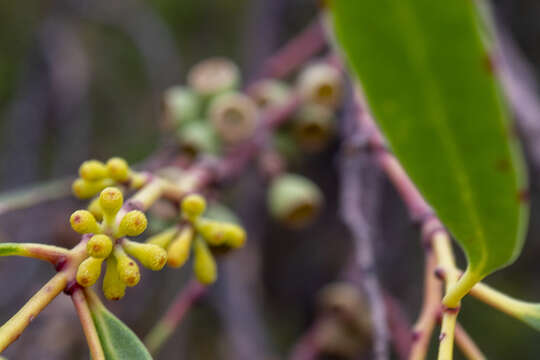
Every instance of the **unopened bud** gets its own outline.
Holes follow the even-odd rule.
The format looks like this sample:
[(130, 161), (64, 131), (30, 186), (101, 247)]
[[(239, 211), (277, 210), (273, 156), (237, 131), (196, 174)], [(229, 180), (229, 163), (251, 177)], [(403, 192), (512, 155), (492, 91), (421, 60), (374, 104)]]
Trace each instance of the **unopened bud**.
[(203, 284), (207, 285), (211, 284), (216, 281), (217, 277), (217, 266), (215, 260), (210, 251), (205, 243), (201, 238), (197, 238), (194, 245), (194, 260), (193, 264), (194, 272), (198, 280)]
[(107, 169), (105, 164), (99, 161), (95, 160), (89, 160), (82, 163), (79, 169), (79, 174), (81, 178), (88, 181), (92, 181), (99, 180), (104, 178), (108, 176)]
[(147, 219), (144, 213), (138, 210), (132, 210), (125, 214), (119, 224), (118, 229), (118, 237), (126, 236), (137, 236), (144, 232), (147, 226)]
[(89, 211), (85, 210), (77, 210), (71, 215), (70, 220), (71, 225), (73, 229), (77, 232), (81, 234), (95, 233), (99, 233), (101, 231), (99, 225), (94, 217)]
[(139, 268), (135, 261), (128, 256), (124, 251), (120, 245), (116, 245), (114, 249), (114, 257), (116, 260), (117, 266), (116, 266), (118, 274), (120, 278), (127, 286), (132, 287), (138, 284), (140, 280), (140, 273)]
[(108, 172), (109, 177), (118, 182), (124, 182), (128, 180), (130, 173), (130, 169), (127, 163), (124, 159), (118, 157), (114, 157), (109, 159), (106, 164)]
[(102, 263), (104, 259), (102, 258), (88, 257), (79, 265), (76, 276), (76, 280), (81, 286), (86, 287), (92, 286), (98, 280), (101, 273), (101, 269)]
[(206, 207), (206, 203), (205, 198), (198, 194), (189, 194), (182, 200), (181, 207), (183, 214), (190, 219), (194, 219), (200, 216), (205, 211)]
[(125, 251), (130, 255), (134, 257), (145, 267), (151, 270), (156, 271), (161, 270), (167, 262), (167, 252), (162, 248), (156, 245), (145, 243), (139, 243), (125, 239), (122, 241), (122, 245)]
[(106, 235), (102, 234), (98, 234), (91, 237), (87, 243), (87, 253), (91, 256), (97, 258), (105, 258), (109, 256), (112, 250), (112, 241), (110, 237)]
[(112, 180), (107, 178), (94, 181), (90, 181), (80, 178), (78, 178), (73, 182), (72, 187), (72, 191), (75, 196), (81, 199), (87, 199), (92, 197), (98, 193), (103, 189), (114, 184)]
[(154, 235), (147, 239), (147, 243), (150, 244), (156, 245), (164, 249), (167, 249), (172, 240), (174, 239), (178, 232), (178, 228), (177, 226), (173, 226), (173, 227), (167, 229), (155, 235)]
[(99, 197), (97, 197), (93, 199), (88, 206), (88, 211), (90, 211), (98, 221), (101, 221), (103, 217), (103, 211), (99, 203)]
[(99, 203), (102, 210), (106, 216), (114, 216), (119, 211), (123, 204), (123, 197), (122, 193), (118, 188), (114, 187), (109, 187), (100, 192)]
[(117, 270), (117, 263), (114, 257), (107, 258), (105, 277), (104, 277), (102, 290), (106, 298), (110, 300), (118, 300), (124, 297), (125, 293), (126, 285), (121, 279)]
[(193, 229), (189, 226), (183, 228), (177, 236), (171, 243), (168, 249), (168, 264), (170, 267), (177, 268), (183, 266), (189, 257), (190, 253), (191, 246), (194, 234)]

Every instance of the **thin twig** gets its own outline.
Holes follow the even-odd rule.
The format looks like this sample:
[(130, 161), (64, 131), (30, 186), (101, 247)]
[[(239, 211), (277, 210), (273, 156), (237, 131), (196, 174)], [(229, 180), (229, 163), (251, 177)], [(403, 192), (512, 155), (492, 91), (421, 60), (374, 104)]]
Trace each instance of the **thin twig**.
[(93, 320), (91, 314), (89, 307), (82, 288), (77, 288), (71, 295), (72, 301), (79, 317), (87, 342), (91, 354), (92, 360), (105, 360), (105, 355)]
[(478, 347), (476, 344), (470, 337), (464, 328), (458, 323), (455, 330), (455, 338), (457, 346), (458, 346), (468, 360), (484, 360), (487, 358)]

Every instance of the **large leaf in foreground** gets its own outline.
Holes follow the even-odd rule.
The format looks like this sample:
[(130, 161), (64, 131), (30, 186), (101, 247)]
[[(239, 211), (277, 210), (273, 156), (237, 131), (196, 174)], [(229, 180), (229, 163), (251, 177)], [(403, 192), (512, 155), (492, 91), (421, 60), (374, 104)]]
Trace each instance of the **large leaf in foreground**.
[(484, 42), (485, 28), (476, 11), (475, 1), (459, 0), (451, 1), (417, 0), (331, 0), (330, 5), (337, 38), (360, 81), (370, 107), (396, 155), (414, 182), (441, 219), (465, 250), (470, 265), (461, 282), (462, 287), (467, 288), (487, 274), (512, 262), (520, 252), (524, 239), (527, 214), (524, 178), (521, 155), (514, 145), (504, 102), (501, 98), (489, 50)]
[(105, 308), (97, 296), (91, 292), (87, 292), (87, 298), (90, 309), (105, 355), (106, 360), (153, 360), (145, 347), (136, 335), (121, 321)]

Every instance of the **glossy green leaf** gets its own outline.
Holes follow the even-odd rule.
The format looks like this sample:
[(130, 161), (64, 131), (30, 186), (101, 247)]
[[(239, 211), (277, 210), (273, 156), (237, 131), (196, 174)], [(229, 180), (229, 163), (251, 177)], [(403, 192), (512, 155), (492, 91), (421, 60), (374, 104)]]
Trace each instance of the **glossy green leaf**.
[(105, 354), (106, 360), (152, 360), (151, 356), (143, 344), (135, 334), (121, 321), (105, 308), (95, 293), (87, 292), (88, 300), (91, 313)]
[(477, 11), (475, 1), (391, 0), (332, 0), (330, 5), (336, 36), (365, 93), (368, 104), (394, 152), (413, 181), (441, 219), (465, 250), (470, 264), (460, 283), (467, 288), (489, 273), (513, 262), (522, 248), (527, 220), (526, 188), (521, 156), (515, 144), (508, 120), (508, 115), (493, 69), (492, 57), (486, 42), (486, 29)]

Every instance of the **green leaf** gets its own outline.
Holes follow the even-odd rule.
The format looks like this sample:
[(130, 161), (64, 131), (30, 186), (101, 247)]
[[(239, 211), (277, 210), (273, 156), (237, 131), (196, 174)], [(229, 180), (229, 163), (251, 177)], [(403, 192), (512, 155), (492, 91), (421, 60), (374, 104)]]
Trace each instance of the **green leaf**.
[(86, 292), (89, 305), (96, 328), (105, 354), (106, 360), (152, 360), (151, 356), (143, 344), (135, 334), (121, 321), (105, 308), (95, 293), (89, 291)]
[(465, 292), (478, 280), (490, 273), (513, 262), (520, 252), (523, 245), (528, 215), (525, 193), (526, 187), (521, 155), (515, 145), (514, 136), (508, 121), (508, 114), (493, 70), (494, 62), (486, 43), (486, 27), (478, 14), (474, 1), (460, 0), (443, 2), (430, 0), (332, 0), (330, 4), (336, 36), (360, 82), (371, 110), (399, 160), (417, 187), (464, 249), (469, 262), (468, 270), (461, 280)]

